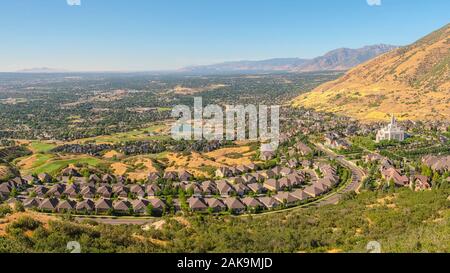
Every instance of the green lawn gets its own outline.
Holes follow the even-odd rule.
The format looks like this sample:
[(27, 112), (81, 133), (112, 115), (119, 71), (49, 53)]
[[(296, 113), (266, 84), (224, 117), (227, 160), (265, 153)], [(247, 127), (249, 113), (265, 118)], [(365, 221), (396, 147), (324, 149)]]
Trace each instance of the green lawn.
[(49, 160), (54, 157), (52, 154), (37, 154), (36, 157), (36, 161), (33, 163), (32, 168), (37, 168), (43, 165)]
[(73, 164), (87, 164), (94, 167), (99, 165), (99, 164), (103, 162), (102, 160), (96, 158), (90, 157), (83, 157), (85, 158), (65, 159), (61, 160), (49, 161), (42, 165), (34, 169), (33, 170), (32, 172), (36, 174), (43, 173), (45, 172), (51, 174), (56, 174), (61, 170), (67, 167), (68, 165)]
[(43, 153), (48, 152), (57, 146), (53, 144), (36, 141), (33, 141), (30, 145), (30, 146), (35, 153)]

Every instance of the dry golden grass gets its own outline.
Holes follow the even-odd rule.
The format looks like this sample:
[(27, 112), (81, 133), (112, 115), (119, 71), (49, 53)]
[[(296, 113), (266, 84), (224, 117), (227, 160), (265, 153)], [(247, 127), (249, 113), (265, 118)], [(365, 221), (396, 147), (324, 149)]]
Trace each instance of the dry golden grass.
[(5, 236), (6, 234), (6, 227), (11, 223), (17, 220), (22, 217), (30, 217), (40, 222), (44, 225), (45, 228), (48, 228), (48, 223), (51, 221), (57, 220), (57, 218), (53, 216), (46, 215), (31, 211), (25, 211), (27, 212), (14, 213), (1, 219), (0, 220), (0, 236)]
[(115, 175), (121, 175), (119, 176), (126, 174), (127, 170), (129, 166), (128, 165), (121, 162), (117, 162), (112, 164), (111, 163), (111, 167)]
[[(252, 163), (251, 157), (256, 153), (250, 150), (250, 146), (240, 146), (238, 147), (233, 147), (220, 149), (204, 154), (209, 158), (214, 158), (216, 162), (226, 165), (230, 166), (245, 165)], [(238, 154), (242, 156), (238, 158), (232, 158)]]
[(33, 155), (25, 158), (17, 162), (17, 167), (21, 169), (31, 169), (36, 161), (38, 156), (35, 154)]
[(450, 24), (446, 27), (405, 48), (401, 48), (378, 57), (351, 70), (340, 79), (323, 84), (311, 92), (302, 95), (293, 101), (293, 106), (301, 106), (322, 111), (348, 115), (364, 121), (384, 120), (391, 113), (396, 114), (400, 119), (425, 120), (450, 119), (450, 69), (449, 65), (450, 55)]
[(120, 162), (111, 163), (111, 167), (115, 175), (127, 175), (129, 179), (136, 180), (145, 180), (150, 172), (157, 172), (157, 170), (153, 163), (151, 159), (140, 156), (129, 158), (124, 161)]
[(110, 150), (112, 151), (109, 151), (103, 155), (104, 158), (109, 159), (118, 158), (116, 159), (124, 158), (124, 154), (118, 152), (114, 150)]
[[(128, 172), (128, 177), (133, 180), (139, 180), (146, 179), (149, 173), (152, 172), (157, 172), (156, 168), (153, 164), (152, 160), (148, 159), (149, 158), (135, 157), (137, 158), (133, 158), (130, 162), (135, 168), (137, 164), (138, 165), (143, 166), (143, 168), (130, 172)], [(129, 162), (128, 160), (127, 163)]]
[(168, 163), (167, 162), (168, 168), (167, 166), (166, 171), (178, 171), (185, 170), (191, 172), (195, 176), (203, 176), (207, 177), (208, 176), (207, 172), (201, 170), (204, 166), (216, 167), (216, 168), (220, 167), (224, 165), (211, 160), (204, 157), (200, 154), (194, 152), (187, 156), (177, 153), (171, 153), (167, 154), (166, 158)]

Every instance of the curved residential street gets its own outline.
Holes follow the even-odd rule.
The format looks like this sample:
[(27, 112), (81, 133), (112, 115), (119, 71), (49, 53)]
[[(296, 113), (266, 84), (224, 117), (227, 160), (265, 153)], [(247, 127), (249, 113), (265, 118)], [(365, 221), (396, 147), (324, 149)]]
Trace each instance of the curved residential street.
[(347, 160), (343, 157), (338, 155), (329, 149), (325, 147), (321, 144), (315, 144), (316, 148), (321, 151), (325, 153), (326, 155), (332, 159), (334, 159), (344, 166), (350, 169), (352, 173), (352, 181), (344, 188), (340, 190), (336, 193), (324, 198), (319, 202), (315, 205), (320, 206), (332, 204), (337, 204), (343, 194), (353, 191), (358, 192), (362, 181), (366, 175), (365, 171), (361, 168), (357, 166), (352, 162)]

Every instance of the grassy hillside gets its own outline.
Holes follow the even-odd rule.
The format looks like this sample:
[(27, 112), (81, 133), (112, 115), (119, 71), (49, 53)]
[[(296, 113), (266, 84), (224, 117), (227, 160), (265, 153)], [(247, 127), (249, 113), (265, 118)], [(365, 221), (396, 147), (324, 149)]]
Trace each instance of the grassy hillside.
[(374, 120), (385, 119), (390, 113), (394, 113), (402, 119), (450, 119), (450, 110), (448, 106), (450, 102), (450, 23), (444, 27), (423, 38), (411, 45), (390, 52), (363, 64), (351, 70), (345, 75), (337, 80), (323, 84), (311, 92), (303, 95), (294, 100), (294, 105), (353, 116), (362, 120)]
[(11, 164), (7, 163), (0, 159), (0, 182), (4, 182), (8, 180), (17, 176), (18, 174), (18, 173), (17, 169), (12, 166)]
[(12, 221), (9, 228), (5, 226), (5, 235), (0, 238), (0, 252), (66, 252), (66, 243), (74, 240), (80, 242), (83, 252), (365, 252), (368, 242), (375, 240), (381, 243), (382, 252), (450, 252), (449, 241), (450, 237), (450, 202), (448, 198), (450, 191), (447, 184), (436, 190), (416, 193), (406, 189), (388, 193), (368, 192), (347, 200), (338, 205), (316, 208), (300, 209), (296, 211), (249, 217), (219, 217), (207, 216), (181, 217), (159, 220), (146, 232), (138, 226), (115, 226), (84, 224), (77, 224), (67, 221), (50, 222), (44, 221), (37, 228), (34, 224), (32, 230), (22, 223), (29, 221)]

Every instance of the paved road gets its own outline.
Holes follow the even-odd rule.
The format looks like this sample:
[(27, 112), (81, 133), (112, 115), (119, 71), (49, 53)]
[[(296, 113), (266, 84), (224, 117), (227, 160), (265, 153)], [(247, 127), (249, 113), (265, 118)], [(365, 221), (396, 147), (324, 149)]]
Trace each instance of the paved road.
[(323, 199), (315, 205), (319, 206), (327, 205), (331, 204), (337, 204), (343, 194), (353, 191), (358, 192), (362, 181), (366, 175), (365, 171), (359, 167), (354, 164), (354, 163), (347, 160), (343, 157), (338, 155), (329, 149), (328, 149), (321, 144), (316, 144), (317, 149), (325, 153), (329, 157), (337, 161), (344, 166), (350, 169), (352, 173), (352, 181), (344, 188), (339, 190), (337, 193)]
[(121, 217), (115, 218), (108, 218), (88, 217), (75, 217), (76, 222), (80, 222), (84, 220), (92, 220), (96, 222), (104, 224), (117, 225), (145, 225), (157, 221), (157, 218), (153, 219), (141, 218), (128, 218), (130, 217), (122, 218)]

